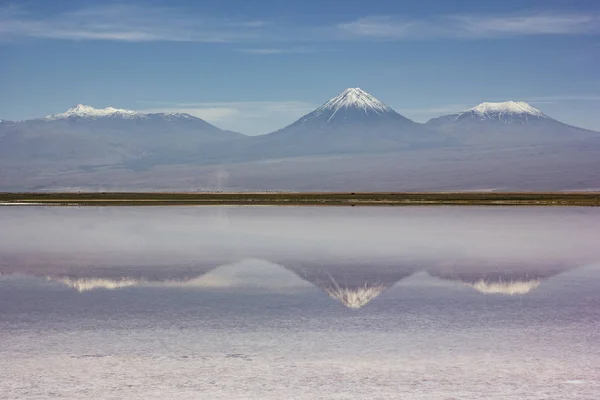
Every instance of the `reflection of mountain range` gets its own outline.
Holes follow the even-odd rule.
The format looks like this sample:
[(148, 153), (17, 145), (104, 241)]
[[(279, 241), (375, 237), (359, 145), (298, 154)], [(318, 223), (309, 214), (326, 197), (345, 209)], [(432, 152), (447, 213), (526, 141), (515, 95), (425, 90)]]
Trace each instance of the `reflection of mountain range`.
[[(421, 270), (426, 270), (429, 275), (450, 282), (458, 282), (486, 295), (525, 295), (538, 287), (543, 281), (571, 268), (566, 265), (543, 266), (524, 263), (519, 266), (501, 266), (494, 268), (476, 263), (462, 263), (424, 268), (388, 262), (363, 262), (331, 259), (323, 262), (310, 262), (287, 259), (276, 263), (256, 259), (233, 263), (200, 263), (184, 267), (134, 267), (130, 268), (100, 267), (43, 268), (34, 273), (22, 271), (18, 274), (40, 277), (63, 284), (80, 292), (84, 292), (101, 289), (112, 290), (136, 286), (203, 287), (219, 288), (250, 287), (268, 289), (288, 289), (304, 286), (298, 278), (319, 288), (346, 307), (357, 309), (364, 306), (400, 281)], [(0, 275), (8, 273), (0, 268)], [(10, 274), (18, 273), (11, 270)]]
[[(46, 270), (46, 274), (29, 274), (35, 276), (44, 277), (51, 281), (63, 284), (80, 292), (84, 292), (101, 289), (111, 290), (137, 286), (156, 285), (174, 287), (224, 287), (246, 286), (254, 277), (243, 274), (254, 266), (243, 266), (244, 262), (221, 266), (214, 266), (214, 268), (169, 269), (159, 276), (152, 268), (144, 273), (126, 268), (93, 268), (75, 273), (72, 269), (68, 274)], [(288, 266), (273, 264), (267, 261), (259, 260), (261, 264), (275, 266), (267, 271), (268, 276), (259, 277), (264, 288), (282, 287), (281, 282), (275, 282), (272, 275), (277, 275), (282, 280), (282, 271), (288, 271), (298, 278), (321, 289), (331, 297), (349, 308), (361, 308), (399, 281), (411, 275), (414, 269), (394, 267), (365, 268), (363, 264), (330, 263), (324, 264), (292, 263)], [(290, 282), (283, 287), (293, 287)], [(252, 285), (257, 286), (255, 281)]]
[(94, 277), (88, 278), (55, 277), (54, 277), (48, 276), (46, 279), (64, 284), (76, 290), (81, 293), (98, 289), (106, 289), (110, 290), (123, 288), (132, 286), (136, 286), (147, 282), (147, 281), (128, 278), (117, 279), (95, 278)]
[(459, 282), (468, 286), (483, 294), (523, 295), (528, 293), (537, 288), (543, 281), (568, 270), (573, 267), (563, 264), (549, 265), (544, 265), (523, 263), (518, 264), (486, 266), (479, 264), (446, 265), (429, 268), (427, 272), (431, 275), (445, 280)]
[(466, 283), (467, 285), (472, 287), (479, 292), (483, 294), (493, 294), (516, 295), (522, 295), (528, 293), (539, 286), (542, 280), (538, 279), (534, 279), (527, 281), (514, 280), (512, 281), (488, 281), (483, 279), (473, 283)]
[(334, 260), (318, 262), (313, 262), (289, 260), (281, 263), (286, 268), (295, 273), (303, 279), (318, 287), (330, 296), (350, 308), (358, 308), (362, 307), (401, 280), (409, 276), (415, 272), (414, 267), (402, 265), (391, 261), (385, 262), (368, 261), (364, 262)]
[(115, 253), (106, 254), (96, 253), (89, 253), (70, 255), (66, 255), (51, 253), (42, 253), (40, 254), (0, 254), (0, 275), (23, 275), (39, 277), (56, 277), (69, 280), (94, 279), (112, 281), (116, 286), (117, 282), (131, 280), (137, 282), (150, 282), (183, 281), (196, 278), (221, 265), (229, 263), (235, 260), (225, 257), (216, 257), (199, 260), (198, 257), (181, 257), (175, 258), (169, 255), (161, 255), (153, 254), (150, 258), (143, 255), (137, 256)]
[(272, 289), (278, 291), (310, 286), (309, 282), (303, 280), (294, 273), (279, 265), (262, 260), (250, 259), (221, 265), (215, 264), (208, 268), (197, 266), (188, 270), (170, 268), (160, 277), (150, 268), (145, 274), (138, 271), (131, 271), (127, 268), (101, 269), (89, 269), (84, 272), (64, 274), (59, 271), (47, 270), (46, 275), (33, 275), (65, 285), (76, 290), (80, 293), (100, 289), (111, 290), (137, 286), (155, 286), (181, 288), (255, 288)]

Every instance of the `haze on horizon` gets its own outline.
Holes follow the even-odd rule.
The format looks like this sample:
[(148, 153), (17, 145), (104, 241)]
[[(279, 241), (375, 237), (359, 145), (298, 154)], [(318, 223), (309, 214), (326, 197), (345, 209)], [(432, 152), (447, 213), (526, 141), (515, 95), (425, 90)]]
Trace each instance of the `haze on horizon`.
[(305, 115), (347, 87), (361, 87), (403, 115), (417, 122), (471, 108), (482, 102), (524, 101), (565, 123), (600, 131), (600, 116), (596, 111), (600, 102), (600, 51), (600, 4), (593, 1), (526, 1), (484, 2), (468, 0), (457, 6), (441, 0), (416, 3), (346, 1), (343, 8), (336, 2), (266, 0), (252, 3), (238, 0), (194, 2), (190, 0), (160, 1), (148, 5), (139, 1), (111, 2), (61, 0), (50, 2), (35, 0), (25, 3), (11, 2), (0, 5), (0, 50), (4, 56), (0, 68), (0, 84), (5, 94), (0, 100), (0, 119), (21, 120), (59, 113), (77, 104), (88, 104), (96, 108), (113, 107), (146, 112), (186, 112), (223, 128), (252, 135), (274, 131)]

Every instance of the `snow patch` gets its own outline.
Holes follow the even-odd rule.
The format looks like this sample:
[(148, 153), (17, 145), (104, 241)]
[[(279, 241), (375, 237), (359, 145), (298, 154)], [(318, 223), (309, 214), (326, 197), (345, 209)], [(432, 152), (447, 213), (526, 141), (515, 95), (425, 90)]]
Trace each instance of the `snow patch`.
[(455, 114), (457, 120), (464, 115), (470, 115), (483, 120), (498, 120), (506, 123), (510, 123), (515, 121), (526, 122), (530, 118), (544, 118), (551, 119), (542, 112), (525, 102), (508, 101), (499, 103), (485, 102), (462, 112)]
[(393, 112), (391, 108), (368, 93), (359, 88), (349, 88), (330, 100), (320, 107), (315, 112), (317, 116), (327, 112), (332, 112), (329, 120), (333, 118), (340, 109), (349, 108), (356, 108), (361, 110), (366, 113), (373, 111), (378, 114)]
[(74, 118), (90, 118), (92, 119), (106, 117), (133, 118), (144, 118), (150, 115), (161, 115), (167, 117), (190, 119), (195, 119), (197, 118), (189, 114), (176, 112), (168, 113), (147, 113), (124, 109), (120, 109), (109, 107), (101, 109), (97, 109), (91, 106), (80, 104), (78, 104), (65, 112), (46, 116), (45, 119), (50, 120), (58, 120)]
[(540, 285), (541, 281), (538, 279), (527, 281), (505, 281), (491, 282), (482, 279), (473, 283), (468, 283), (466, 284), (483, 294), (497, 294), (513, 296), (514, 295), (523, 295), (529, 293)]
[(382, 285), (378, 285), (376, 286), (367, 286), (356, 288), (348, 288), (336, 287), (326, 288), (325, 291), (330, 297), (337, 300), (348, 308), (357, 309), (362, 307), (378, 296), (388, 288)]
[(118, 109), (111, 107), (101, 109), (97, 109), (87, 105), (80, 104), (68, 109), (66, 112), (55, 114), (46, 117), (44, 118), (52, 120), (67, 119), (76, 117), (83, 118), (94, 118), (110, 116), (133, 117), (141, 115), (140, 113), (130, 110), (122, 109)]
[(353, 287), (344, 287), (338, 284), (336, 280), (330, 275), (331, 286), (323, 286), (319, 285), (330, 297), (337, 300), (348, 308), (357, 309), (362, 307), (367, 304), (386, 290), (388, 286), (380, 283), (372, 284), (365, 282), (363, 286)]
[(72, 288), (81, 293), (98, 289), (102, 289), (111, 290), (133, 286), (144, 284), (146, 281), (128, 278), (120, 279), (88, 278), (59, 278), (47, 277), (47, 279), (61, 283)]
[(471, 111), (484, 116), (490, 114), (504, 113), (509, 114), (526, 114), (539, 117), (545, 117), (544, 113), (525, 102), (519, 101), (508, 101), (506, 102), (501, 102), (497, 103), (489, 102), (484, 102), (466, 111)]

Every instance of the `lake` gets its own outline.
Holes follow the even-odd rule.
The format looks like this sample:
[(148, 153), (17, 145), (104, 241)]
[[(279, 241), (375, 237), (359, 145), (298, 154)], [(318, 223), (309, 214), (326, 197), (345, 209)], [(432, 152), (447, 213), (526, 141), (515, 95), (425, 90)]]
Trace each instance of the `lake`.
[(567, 207), (225, 207), (28, 207), (0, 207), (0, 398), (9, 399), (353, 399), (600, 399), (600, 208)]

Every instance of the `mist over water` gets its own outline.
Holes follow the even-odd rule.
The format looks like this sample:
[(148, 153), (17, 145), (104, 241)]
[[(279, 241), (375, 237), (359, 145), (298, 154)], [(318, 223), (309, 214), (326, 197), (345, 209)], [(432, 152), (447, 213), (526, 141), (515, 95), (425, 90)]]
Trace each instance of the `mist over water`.
[(0, 207), (0, 390), (6, 398), (82, 398), (145, 398), (217, 399), (258, 398), (395, 398), (592, 399), (600, 392), (600, 212), (594, 208), (516, 207), (410, 207), (404, 208), (228, 207), (110, 208)]

